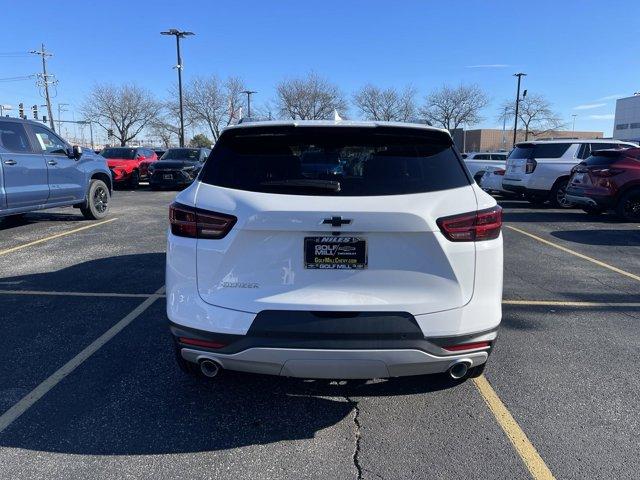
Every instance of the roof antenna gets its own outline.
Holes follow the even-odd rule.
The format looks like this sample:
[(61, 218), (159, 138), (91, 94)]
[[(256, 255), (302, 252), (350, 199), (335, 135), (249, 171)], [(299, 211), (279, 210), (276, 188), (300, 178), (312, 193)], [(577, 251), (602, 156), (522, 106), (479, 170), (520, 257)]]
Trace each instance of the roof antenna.
[(338, 109), (334, 109), (334, 121), (337, 122), (341, 121), (343, 120), (339, 114), (337, 110)]

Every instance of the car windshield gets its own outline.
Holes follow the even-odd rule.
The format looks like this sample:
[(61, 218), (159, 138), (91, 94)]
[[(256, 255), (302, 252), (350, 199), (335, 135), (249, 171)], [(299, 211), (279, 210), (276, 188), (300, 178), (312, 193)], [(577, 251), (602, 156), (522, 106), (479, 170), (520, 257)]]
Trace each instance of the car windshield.
[(162, 157), (161, 160), (199, 160), (199, 149), (183, 148), (176, 148), (167, 150)]
[(202, 182), (229, 188), (259, 192), (286, 194), (356, 196), (393, 195), (437, 191), (469, 185), (469, 180), (458, 157), (453, 150), (451, 139), (440, 132), (387, 128), (321, 127), (285, 128), (264, 127), (231, 132), (221, 138), (213, 151), (211, 161), (206, 163), (202, 178)]
[(135, 148), (105, 148), (101, 153), (102, 156), (109, 159), (134, 159), (136, 150)]

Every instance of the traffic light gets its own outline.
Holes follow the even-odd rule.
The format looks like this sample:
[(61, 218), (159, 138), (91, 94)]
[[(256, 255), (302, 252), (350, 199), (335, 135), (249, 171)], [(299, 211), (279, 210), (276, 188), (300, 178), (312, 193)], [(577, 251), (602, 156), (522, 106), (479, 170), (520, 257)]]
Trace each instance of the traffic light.
[(32, 105), (32, 110), (33, 118), (37, 120), (38, 120), (38, 106), (36, 105)]
[(24, 107), (23, 103), (19, 103), (19, 118), (24, 118)]
[(45, 115), (42, 116), (42, 121), (43, 123), (47, 123), (47, 116)]
[(108, 138), (112, 138), (114, 135), (114, 133), (113, 129), (108, 129), (107, 132)]

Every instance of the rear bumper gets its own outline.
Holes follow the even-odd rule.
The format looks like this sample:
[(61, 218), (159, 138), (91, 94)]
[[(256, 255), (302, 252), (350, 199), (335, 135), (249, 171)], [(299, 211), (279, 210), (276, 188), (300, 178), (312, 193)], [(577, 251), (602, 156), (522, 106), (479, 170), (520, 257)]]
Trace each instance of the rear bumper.
[(607, 209), (615, 207), (615, 197), (591, 194), (580, 189), (570, 187), (567, 189), (566, 196), (567, 200), (577, 205), (595, 208)]
[(487, 361), (489, 353), (485, 351), (442, 357), (418, 350), (401, 349), (397, 350), (331, 350), (309, 349), (253, 348), (235, 354), (227, 355), (185, 348), (181, 348), (181, 355), (185, 360), (196, 363), (204, 359), (210, 359), (216, 361), (225, 369), (255, 373), (305, 378), (348, 379), (366, 379), (418, 375), (445, 372), (454, 364), (460, 361), (466, 361), (471, 367), (483, 364)]

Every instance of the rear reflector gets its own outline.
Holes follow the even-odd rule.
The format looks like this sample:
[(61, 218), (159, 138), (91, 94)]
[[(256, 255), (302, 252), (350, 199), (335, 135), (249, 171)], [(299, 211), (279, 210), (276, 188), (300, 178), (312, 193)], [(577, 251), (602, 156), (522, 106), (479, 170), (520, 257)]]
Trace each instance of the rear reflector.
[(220, 239), (227, 235), (238, 219), (233, 216), (219, 213), (206, 211), (174, 202), (170, 206), (170, 210), (169, 214), (171, 227), (171, 231), (174, 235), (193, 238), (214, 239)]
[(180, 343), (208, 348), (217, 349), (227, 345), (224, 343), (195, 339), (184, 337), (179, 337), (178, 339)]
[(442, 347), (444, 350), (451, 351), (463, 351), (476, 349), (487, 348), (490, 346), (490, 342), (486, 341), (476, 342)]
[(451, 241), (457, 242), (470, 241), (481, 241), (495, 239), (500, 235), (502, 220), (502, 209), (499, 205), (489, 209), (450, 216), (438, 219), (437, 223), (444, 236)]

